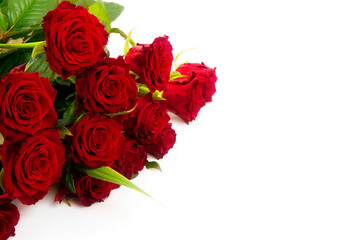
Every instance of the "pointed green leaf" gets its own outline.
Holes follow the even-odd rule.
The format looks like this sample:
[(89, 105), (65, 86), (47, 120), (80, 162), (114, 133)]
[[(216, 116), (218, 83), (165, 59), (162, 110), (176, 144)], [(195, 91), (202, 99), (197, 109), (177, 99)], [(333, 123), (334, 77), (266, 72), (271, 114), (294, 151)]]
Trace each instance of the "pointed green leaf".
[(6, 31), (8, 27), (8, 22), (7, 17), (1, 12), (1, 8), (0, 10), (0, 35), (1, 35), (6, 32)]
[(120, 16), (124, 9), (124, 7), (116, 3), (110, 2), (103, 2), (103, 5), (108, 15), (110, 22), (112, 22), (118, 18)]
[(69, 164), (67, 164), (67, 166), (65, 168), (65, 173), (64, 178), (66, 187), (73, 193), (76, 194), (76, 190), (73, 177), (71, 173), (71, 169)]
[(38, 43), (34, 48), (32, 53), (32, 57), (33, 57), (38, 54), (41, 53), (45, 52), (45, 51), (44, 47), (46, 46), (46, 42), (45, 41)]
[(25, 71), (28, 72), (39, 72), (39, 74), (41, 77), (45, 77), (49, 79), (49, 80), (53, 80), (51, 78), (52, 74), (52, 70), (50, 69), (49, 64), (46, 59), (46, 54), (47, 53), (43, 52), (36, 55), (30, 60), (26, 66)]
[(170, 81), (180, 78), (185, 77), (189, 77), (187, 75), (183, 75), (176, 71), (172, 71), (174, 72), (171, 72), (169, 81)]
[(76, 99), (74, 99), (67, 107), (63, 115), (62, 119), (59, 119), (58, 122), (58, 128), (61, 129), (67, 125), (71, 125), (75, 122), (76, 118), (75, 114), (76, 108)]
[(153, 161), (150, 161), (146, 163), (145, 167), (148, 169), (155, 169), (161, 171), (162, 171), (160, 166), (157, 162)]
[(105, 27), (106, 31), (110, 32), (110, 22), (109, 17), (102, 3), (101, 2), (97, 2), (95, 3), (90, 5), (88, 8), (89, 13), (90, 13), (96, 16), (99, 20)]
[(8, 9), (9, 25), (13, 28), (18, 28), (41, 24), (43, 18), (47, 13), (49, 11), (55, 8), (57, 4), (57, 0), (8, 0)]
[(90, 168), (77, 166), (76, 169), (87, 174), (88, 176), (102, 180), (125, 186), (144, 194), (152, 198), (152, 197), (142, 190), (129, 180), (125, 177), (116, 171), (109, 167), (105, 166), (96, 169)]
[(64, 126), (62, 126), (62, 127), (57, 130), (59, 130), (59, 134), (61, 139), (66, 139), (66, 136), (73, 136), (69, 129)]

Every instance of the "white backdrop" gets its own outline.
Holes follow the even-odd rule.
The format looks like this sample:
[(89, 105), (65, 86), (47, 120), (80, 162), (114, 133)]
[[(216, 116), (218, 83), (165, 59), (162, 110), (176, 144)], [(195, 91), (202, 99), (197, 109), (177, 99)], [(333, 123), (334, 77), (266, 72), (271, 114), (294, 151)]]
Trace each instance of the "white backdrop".
[[(22, 215), (13, 240), (85, 239), (89, 240), (140, 239), (174, 240), (181, 239), (204, 239), (279, 240), (360, 239), (360, 156), (359, 152), (360, 136), (360, 82), (360, 27), (359, 1), (312, 0), (292, 1), (280, 0), (224, 1), (186, 0), (179, 1), (159, 0), (123, 0), (117, 2), (125, 6), (123, 14), (113, 25), (126, 31), (136, 28), (132, 36), (139, 43), (150, 43), (157, 36), (168, 35), (175, 53), (193, 47), (197, 49), (183, 54), (179, 61), (203, 62), (212, 67), (217, 67), (218, 82), (213, 101), (201, 110), (196, 120), (187, 125), (175, 117), (173, 126), (177, 132), (177, 141), (174, 148), (159, 162), (164, 172), (145, 170), (133, 181), (166, 207), (134, 191), (123, 187), (114, 191), (106, 201), (88, 208), (75, 204), (71, 207), (53, 202), (55, 194), (54, 189), (35, 206), (23, 206), (15, 201)], [(111, 36), (109, 48), (113, 57), (122, 54), (124, 41), (118, 36)]]

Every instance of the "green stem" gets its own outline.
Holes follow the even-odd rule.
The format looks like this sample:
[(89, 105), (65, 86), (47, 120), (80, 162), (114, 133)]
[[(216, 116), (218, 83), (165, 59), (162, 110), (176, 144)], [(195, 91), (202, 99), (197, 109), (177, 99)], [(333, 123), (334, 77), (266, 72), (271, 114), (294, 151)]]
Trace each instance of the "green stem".
[[(110, 33), (117, 33), (121, 35), (126, 41), (127, 38), (127, 34), (126, 34), (121, 30), (117, 28), (111, 28)], [(136, 44), (134, 40), (130, 38), (130, 43), (132, 46), (136, 46)]]
[(41, 41), (39, 42), (24, 43), (20, 44), (0, 44), (0, 48), (19, 49), (22, 48), (34, 48), (37, 44), (41, 43), (45, 43), (45, 41)]

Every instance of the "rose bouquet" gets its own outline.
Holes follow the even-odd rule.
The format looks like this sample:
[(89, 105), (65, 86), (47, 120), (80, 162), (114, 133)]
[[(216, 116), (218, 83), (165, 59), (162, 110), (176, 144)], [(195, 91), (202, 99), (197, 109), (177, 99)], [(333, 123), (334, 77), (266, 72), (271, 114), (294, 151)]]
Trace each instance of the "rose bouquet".
[[(187, 123), (195, 119), (201, 107), (211, 100), (214, 93), (216, 80), (215, 69), (209, 68), (203, 63), (184, 63), (178, 66), (172, 52), (172, 47), (167, 36), (158, 37), (151, 44), (136, 44), (131, 37), (131, 32), (127, 34), (117, 28), (111, 28), (111, 23), (120, 15), (124, 8), (116, 3), (91, 0), (73, 0), (69, 1), (47, 0), (0, 0), (0, 126), (1, 140), (0, 151), (1, 161), (0, 184), (1, 188), (0, 203), (0, 240), (14, 236), (15, 227), (19, 220), (19, 211), (10, 201), (17, 198), (22, 204), (31, 205), (39, 201), (47, 194), (51, 185), (57, 184), (58, 188), (55, 200), (69, 204), (70, 199), (78, 201), (85, 206), (89, 206), (108, 197), (111, 191), (123, 185), (147, 194), (130, 181), (144, 168), (161, 168), (156, 161), (148, 161), (148, 154), (160, 160), (174, 146), (176, 134), (171, 125), (168, 111), (177, 115)], [(120, 34), (125, 39), (124, 56), (111, 57), (107, 48), (109, 34)]]

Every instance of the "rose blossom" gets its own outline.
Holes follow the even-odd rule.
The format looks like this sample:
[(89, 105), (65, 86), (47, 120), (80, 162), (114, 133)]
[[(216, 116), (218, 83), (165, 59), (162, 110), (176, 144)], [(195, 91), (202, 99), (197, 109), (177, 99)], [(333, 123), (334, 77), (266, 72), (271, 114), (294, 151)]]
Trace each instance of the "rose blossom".
[(108, 40), (108, 34), (105, 30), (104, 27), (94, 15), (90, 14), (86, 8), (80, 6), (76, 6), (68, 1), (64, 1), (59, 4), (55, 10), (49, 11), (45, 17), (44, 17), (42, 26), (46, 36), (46, 45), (45, 49), (50, 68), (57, 73), (64, 79), (71, 75), (77, 75), (87, 68), (106, 56), (104, 48)]
[(92, 67), (77, 77), (75, 85), (79, 102), (83, 104), (85, 109), (92, 112), (109, 112), (114, 113), (129, 110), (135, 106), (137, 98), (137, 85), (134, 79), (129, 75), (129, 65), (125, 63), (121, 56), (116, 59), (112, 58), (107, 58), (98, 62)]
[(151, 44), (137, 44), (137, 46), (130, 48), (129, 52), (125, 55), (125, 61), (130, 64), (130, 70), (134, 72), (140, 76), (136, 81), (144, 84), (153, 92), (156, 90), (164, 90), (167, 88), (170, 76), (171, 67), (173, 59), (172, 50), (172, 46), (168, 40), (168, 36), (156, 38)]
[(134, 111), (128, 114), (123, 115), (117, 118), (123, 121), (123, 124), (125, 133), (137, 139), (138, 143), (142, 145), (146, 145), (152, 143), (156, 139), (159, 134), (166, 126), (170, 119), (163, 101), (152, 101), (152, 94), (148, 92), (148, 94), (138, 99), (138, 103)]
[(15, 227), (17, 224), (19, 220), (20, 215), (18, 210), (16, 206), (10, 203), (11, 199), (1, 197), (0, 202), (0, 240), (5, 240), (9, 238), (10, 237), (15, 236)]
[(113, 166), (112, 167), (117, 171), (124, 176), (129, 179), (131, 179), (132, 175), (135, 175), (142, 170), (147, 162), (147, 154), (143, 146), (137, 144), (136, 139), (132, 138), (128, 136), (126, 139), (125, 146), (125, 150), (121, 157), (116, 160), (115, 161)]
[[(203, 89), (198, 79), (192, 79), (188, 81), (183, 83), (178, 83), (171, 81), (168, 88), (164, 93), (163, 96), (166, 100), (166, 104), (169, 110), (177, 115), (183, 119), (187, 123), (195, 119), (200, 109), (200, 108), (204, 106), (206, 102), (203, 96)], [(196, 78), (196, 74), (193, 72), (189, 78)]]
[[(198, 79), (203, 90), (203, 95), (207, 102), (208, 102), (212, 101), (212, 97), (216, 91), (215, 84), (216, 80), (217, 82), (217, 77), (215, 72), (216, 68), (213, 69), (208, 67), (203, 63), (199, 64), (200, 63), (183, 63), (175, 70), (178, 72), (183, 75), (188, 75), (189, 77), (182, 78), (179, 78), (172, 81), (174, 83), (178, 83), (190, 81), (196, 79)], [(195, 79), (194, 77), (190, 77), (193, 73), (195, 73)]]
[(122, 133), (122, 127), (118, 122), (103, 115), (99, 114), (87, 113), (89, 114), (82, 118), (71, 127), (70, 131), (73, 136), (68, 138), (70, 145), (70, 149), (71, 151), (69, 157), (74, 158), (74, 163), (84, 164), (93, 168), (97, 168), (106, 165), (111, 166), (115, 159), (119, 158), (123, 151), (125, 138)]
[(52, 88), (47, 78), (39, 77), (39, 73), (16, 72), (18, 73), (9, 73), (4, 77), (0, 79), (0, 131), (5, 139), (20, 140), (24, 139), (27, 135), (33, 135), (41, 129), (49, 128), (55, 126), (57, 123), (57, 115), (54, 109), (54, 102), (56, 94), (56, 90)]
[(149, 153), (156, 157), (158, 159), (163, 158), (164, 155), (167, 154), (170, 149), (174, 146), (176, 139), (176, 132), (171, 128), (172, 124), (168, 123), (167, 125), (158, 136), (153, 143), (150, 144), (145, 146), (145, 150)]
[(4, 171), (3, 180), (5, 192), (12, 198), (17, 198), (24, 204), (28, 205), (33, 204), (44, 197), (52, 184), (58, 182), (61, 176), (62, 166), (65, 161), (65, 151), (59, 136), (59, 131), (54, 129), (39, 131), (36, 135), (29, 137), (20, 143), (13, 143), (5, 141), (7, 147), (5, 152), (1, 155)]

